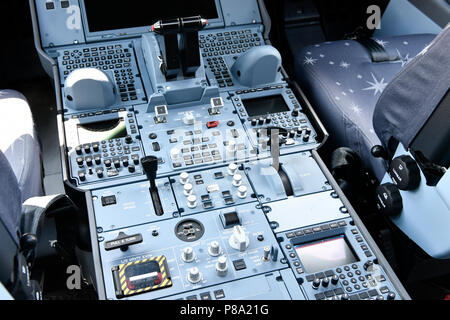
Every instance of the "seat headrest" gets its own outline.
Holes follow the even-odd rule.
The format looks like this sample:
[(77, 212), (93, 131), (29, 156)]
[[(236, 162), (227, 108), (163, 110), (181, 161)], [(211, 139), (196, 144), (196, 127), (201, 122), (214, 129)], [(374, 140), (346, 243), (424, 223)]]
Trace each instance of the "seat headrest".
[(373, 122), (375, 131), (387, 150), (394, 152), (392, 142), (401, 142), (406, 149), (410, 148), (411, 144), (438, 106), (448, 91), (450, 86), (450, 23), (414, 60), (407, 65), (399, 75), (391, 81), (384, 91), (375, 108)]

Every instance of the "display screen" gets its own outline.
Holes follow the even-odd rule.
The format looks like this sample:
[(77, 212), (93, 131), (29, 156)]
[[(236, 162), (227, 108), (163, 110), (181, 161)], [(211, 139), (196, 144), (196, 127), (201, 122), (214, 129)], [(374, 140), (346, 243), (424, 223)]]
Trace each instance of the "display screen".
[(114, 139), (122, 138), (127, 136), (127, 131), (125, 122), (123, 118), (119, 118), (117, 119), (111, 120), (78, 125), (78, 135), (80, 144), (85, 144), (107, 140)]
[(207, 19), (217, 19), (218, 15), (216, 5), (214, 0), (197, 0), (193, 1), (179, 0), (146, 1), (138, 0), (130, 0), (126, 1), (120, 0), (84, 0), (85, 7), (89, 31), (94, 32), (149, 26), (160, 20), (182, 17), (186, 17), (199, 15)]
[(340, 237), (331, 238), (311, 243), (299, 245), (295, 247), (296, 252), (303, 264), (304, 268), (307, 273), (314, 273), (327, 270), (346, 265), (359, 261), (348, 244), (344, 236), (338, 236)]
[(290, 110), (284, 99), (280, 94), (275, 96), (271, 96), (259, 98), (251, 99), (244, 99), (243, 103), (248, 114), (251, 117), (262, 115), (272, 114), (282, 112), (290, 111)]

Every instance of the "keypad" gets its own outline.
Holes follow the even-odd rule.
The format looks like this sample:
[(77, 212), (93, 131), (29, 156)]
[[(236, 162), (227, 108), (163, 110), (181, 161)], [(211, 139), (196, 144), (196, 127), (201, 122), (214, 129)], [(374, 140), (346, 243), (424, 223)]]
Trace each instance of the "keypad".
[(65, 80), (71, 72), (77, 69), (88, 68), (95, 68), (107, 72), (111, 72), (116, 85), (118, 94), (122, 103), (132, 103), (140, 100), (147, 101), (143, 91), (139, 73), (134, 55), (134, 50), (130, 42), (122, 44), (116, 44), (89, 46), (85, 46), (79, 49), (67, 49), (60, 52), (59, 58), (61, 77)]
[(249, 29), (241, 30), (203, 34), (199, 35), (199, 45), (206, 69), (212, 74), (217, 82), (217, 85), (221, 88), (233, 87), (235, 84), (231, 76), (230, 71), (224, 58), (224, 56), (238, 56), (244, 53), (248, 50), (254, 47), (261, 46), (263, 43), (261, 35)]

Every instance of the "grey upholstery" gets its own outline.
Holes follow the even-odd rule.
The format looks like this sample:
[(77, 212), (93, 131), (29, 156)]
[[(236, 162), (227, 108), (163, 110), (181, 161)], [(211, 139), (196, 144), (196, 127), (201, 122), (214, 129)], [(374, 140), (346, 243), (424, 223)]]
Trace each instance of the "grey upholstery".
[[(385, 148), (390, 149), (391, 141), (401, 142), (405, 148), (409, 148), (416, 137), (442, 100), (450, 88), (450, 23), (437, 38), (424, 50), (417, 56), (415, 60), (402, 70), (397, 76), (387, 87), (380, 98), (374, 112), (374, 127)], [(450, 125), (450, 118), (445, 122)]]
[(3, 224), (16, 244), (19, 245), (19, 228), (21, 216), (21, 194), (16, 177), (8, 161), (2, 152), (0, 150), (0, 175), (2, 183), (2, 186), (0, 194), (0, 223)]
[(40, 196), (43, 194), (42, 185), (42, 174), (39, 143), (35, 131), (33, 119), (30, 108), (26, 99), (23, 95), (16, 91), (10, 90), (0, 90), (0, 149), (8, 160), (17, 179), (22, 196), (22, 202), (32, 197)]
[(305, 48), (296, 59), (296, 77), (301, 86), (307, 93), (314, 107), (330, 134), (338, 146), (349, 147), (359, 154), (366, 166), (370, 170), (381, 180), (386, 170), (384, 161), (372, 157), (370, 152), (373, 146), (380, 144), (380, 140), (375, 132), (373, 125), (374, 109), (382, 93), (390, 81), (422, 51), (426, 48), (436, 35), (409, 35), (376, 40), (396, 61), (373, 63), (369, 51), (358, 42), (349, 40), (322, 43)]

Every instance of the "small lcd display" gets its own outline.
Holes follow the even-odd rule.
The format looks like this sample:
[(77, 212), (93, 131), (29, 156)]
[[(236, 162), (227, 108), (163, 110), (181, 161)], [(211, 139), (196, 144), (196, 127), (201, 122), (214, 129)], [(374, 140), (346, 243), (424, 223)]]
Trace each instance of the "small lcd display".
[(346, 240), (344, 235), (333, 238), (330, 238), (319, 241), (296, 246), (295, 249), (303, 265), (306, 273), (314, 273), (327, 270), (357, 262), (358, 260)]
[(252, 117), (263, 115), (273, 114), (281, 112), (286, 112), (290, 110), (284, 99), (280, 94), (275, 96), (271, 96), (252, 99), (244, 99), (242, 101), (249, 116)]
[(141, 27), (148, 27), (160, 20), (200, 15), (209, 20), (218, 18), (217, 8), (214, 0), (197, 0), (193, 1), (179, 0), (146, 1), (138, 0), (130, 0), (126, 1), (120, 0), (84, 0), (89, 32), (96, 32)]
[(125, 122), (123, 118), (116, 119), (106, 121), (95, 122), (84, 124), (79, 124), (77, 127), (78, 131), (79, 143), (81, 144), (85, 144), (107, 140), (114, 139), (122, 138), (127, 136), (127, 130)]

